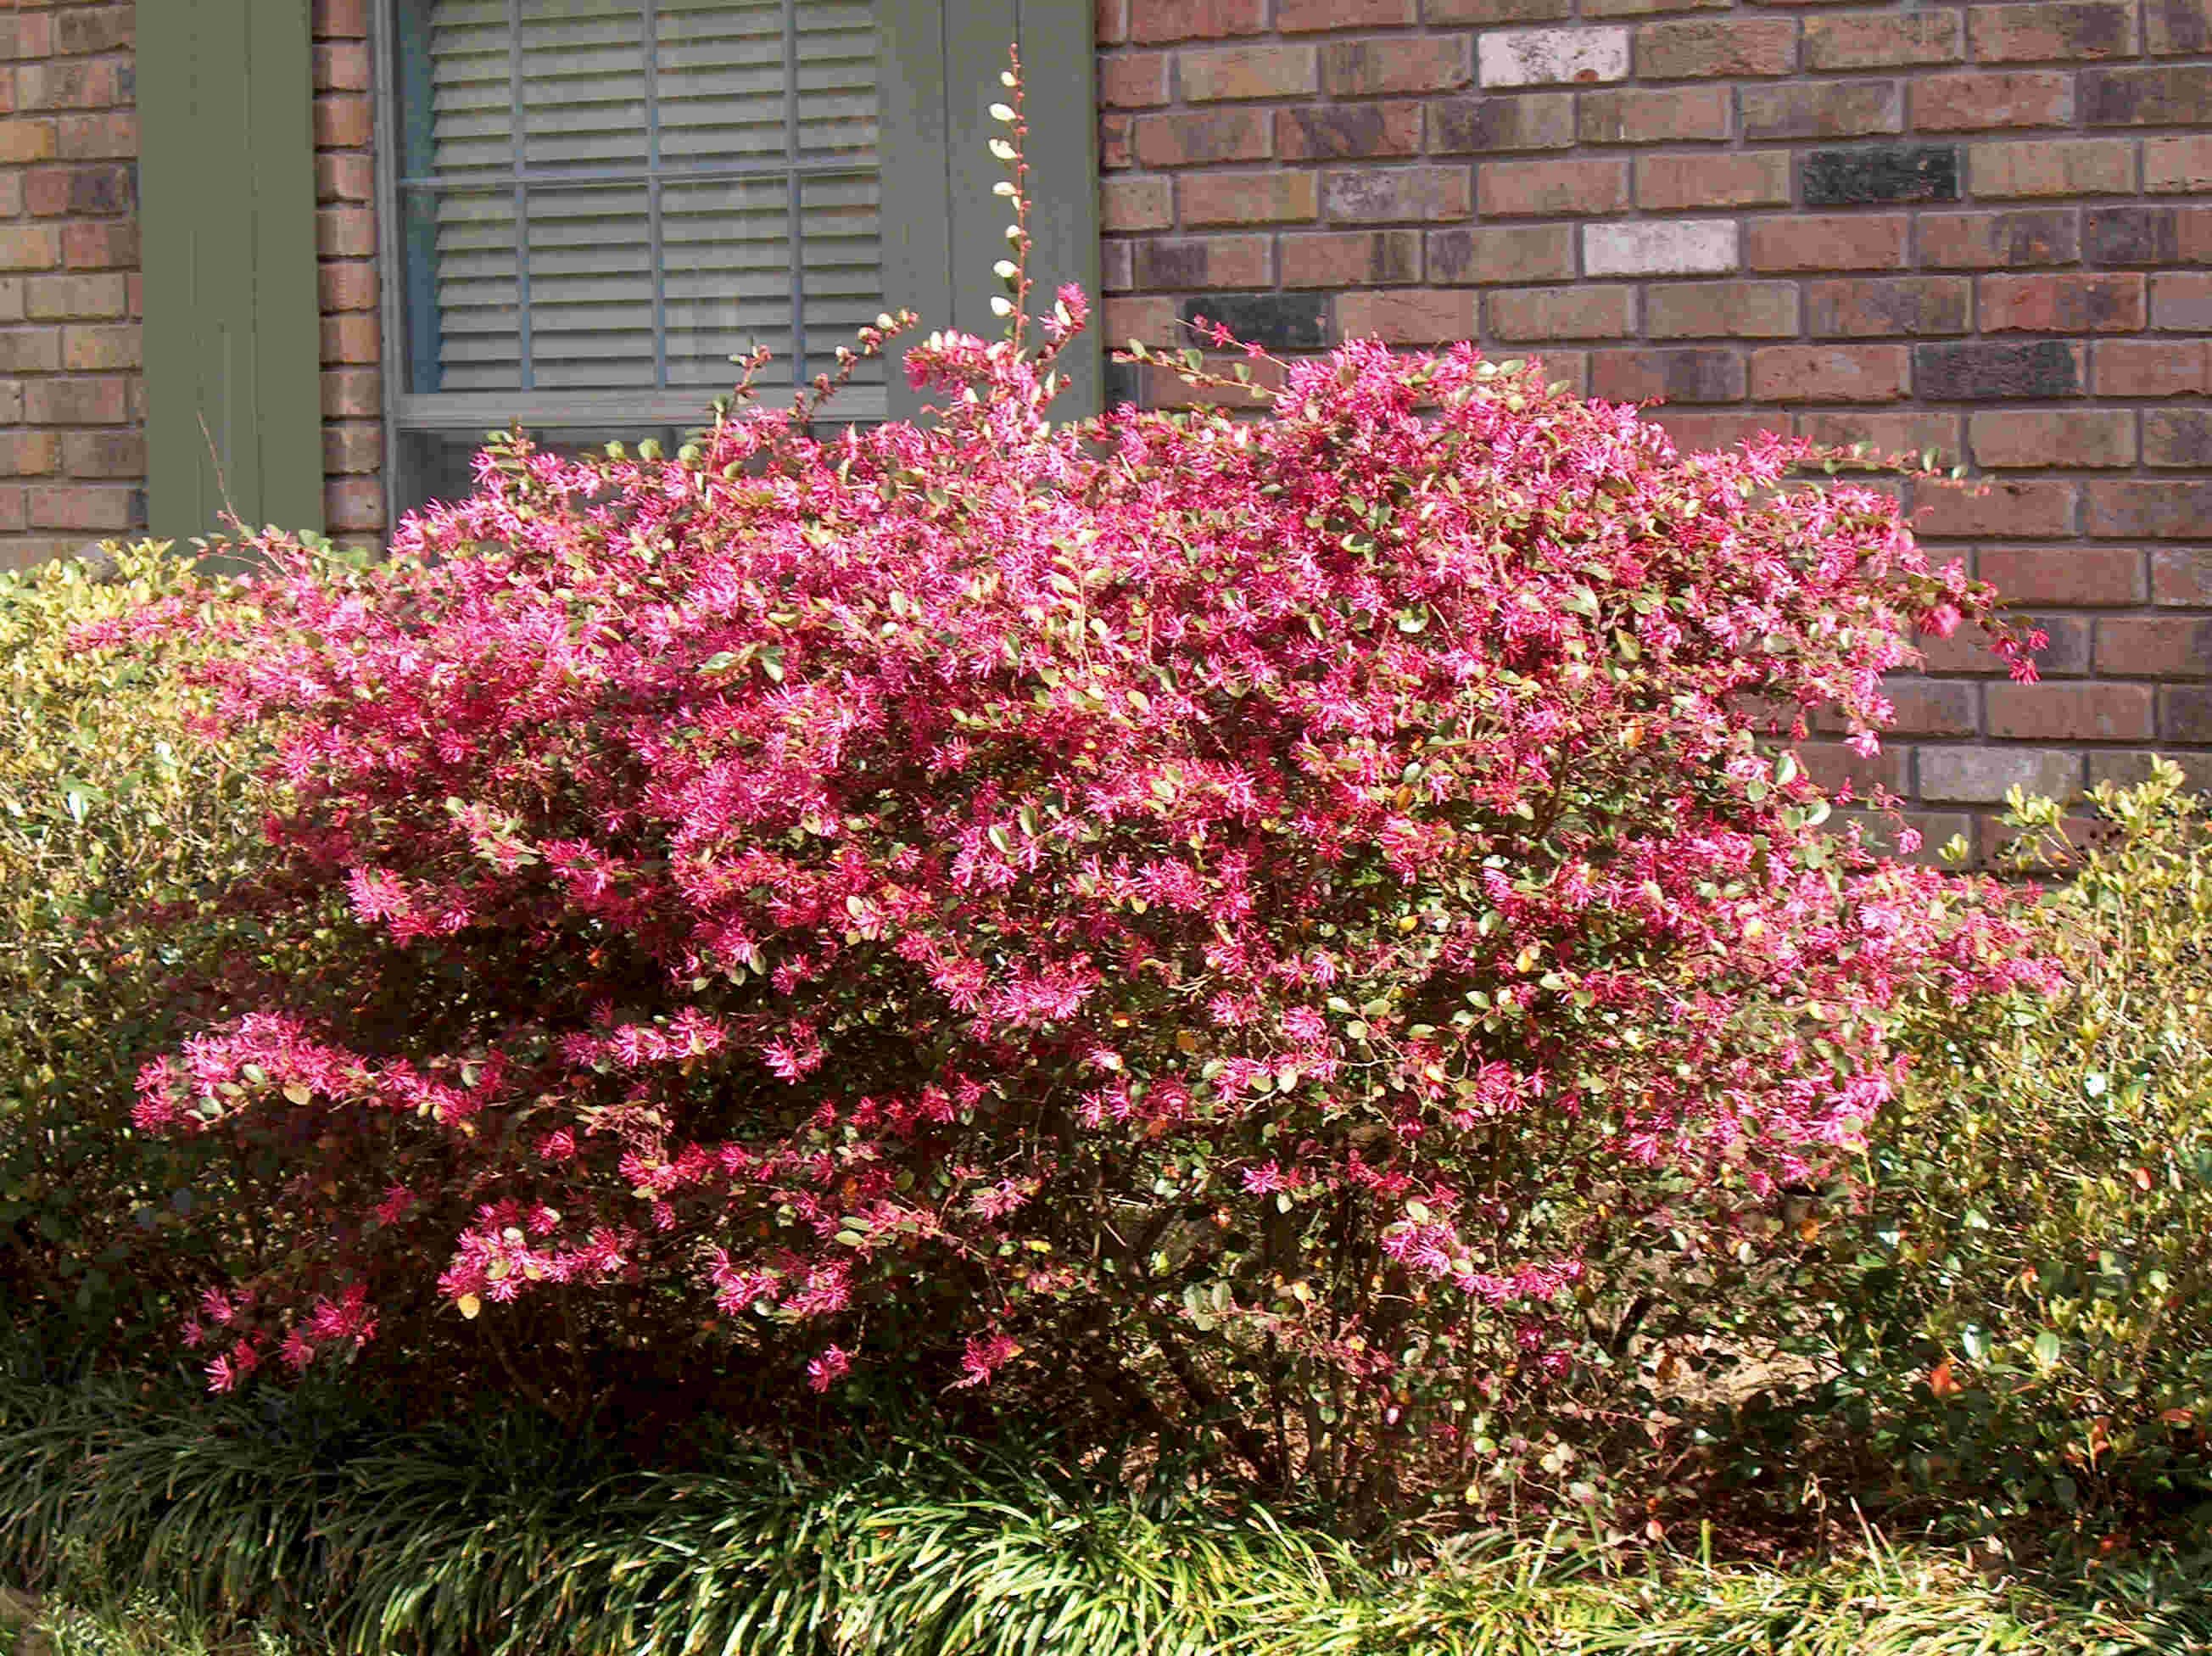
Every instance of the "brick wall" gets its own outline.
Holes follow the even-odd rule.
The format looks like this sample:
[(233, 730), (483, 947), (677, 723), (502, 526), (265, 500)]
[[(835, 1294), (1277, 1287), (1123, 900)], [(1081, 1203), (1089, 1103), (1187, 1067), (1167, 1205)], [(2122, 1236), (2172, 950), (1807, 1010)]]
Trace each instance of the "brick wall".
[[(17, 567), (146, 525), (144, 404), (142, 375), (132, 0), (0, 0), (0, 567)], [(314, 0), (314, 126), (322, 297), (326, 513), (331, 531), (369, 535), (382, 528), (380, 399), (366, 0)]]
[[(1698, 446), (1728, 444), (1762, 427), (1963, 460), (1994, 486), (1916, 484), (1906, 503), (1934, 551), (1966, 558), (2048, 627), (2043, 685), (2012, 686), (1971, 639), (1934, 648), (1927, 676), (1899, 680), (1899, 735), (1870, 766), (1825, 743), (1808, 756), (1825, 779), (1875, 777), (1921, 802), (1931, 843), (1972, 828), (2011, 783), (2063, 792), (2171, 751), (2212, 785), (2212, 0), (2082, 0), (1907, 7), (1720, 0), (1098, 0), (1107, 338), (1189, 344), (1178, 322), (1202, 314), (1287, 351), (1370, 334), (1413, 346), (1474, 338), (1496, 356), (1541, 354), (1557, 374), (1608, 399), (1666, 400), (1651, 417)], [(1119, 388), (1155, 406), (1192, 394), (1164, 374)]]
[(368, 0), (314, 0), (313, 110), (319, 268), (326, 531), (337, 538), (373, 541), (386, 526), (380, 470), (382, 459), (380, 288), (374, 201), (374, 126)]
[(19, 0), (0, 16), (0, 566), (15, 567), (144, 523), (144, 467), (135, 188), (137, 146), (131, 51), (134, 6), (126, 0), (50, 6)]

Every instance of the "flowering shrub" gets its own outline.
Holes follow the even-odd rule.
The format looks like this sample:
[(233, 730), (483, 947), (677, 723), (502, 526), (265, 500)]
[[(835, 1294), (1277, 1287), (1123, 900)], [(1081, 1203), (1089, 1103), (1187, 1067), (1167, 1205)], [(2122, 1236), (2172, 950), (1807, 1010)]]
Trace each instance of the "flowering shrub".
[(409, 520), (385, 566), (337, 577), (272, 537), (258, 614), (211, 673), (227, 728), (264, 733), (293, 804), (268, 829), (285, 873), (345, 898), (382, 941), (343, 970), (432, 985), (404, 1019), (352, 1016), (318, 989), (201, 1033), (142, 1076), (139, 1124), (280, 1154), (296, 1174), (274, 1223), (295, 1246), (283, 1267), (211, 1289), (191, 1330), (218, 1390), (265, 1366), (298, 1371), (382, 1339), (505, 1370), (532, 1391), (585, 1398), (607, 1375), (726, 1366), (772, 1398), (900, 1381), (1025, 1386), (1114, 1428), (1221, 1438), (1257, 1476), (1355, 1493), (1410, 1452), (1457, 1488), (1499, 1464), (1521, 1402), (1582, 1372), (1620, 1249), (1723, 1257), (1765, 1245), (1747, 1215), (1858, 1143), (1897, 1077), (1887, 1010), (1908, 988), (1965, 998), (2020, 978), (2013, 928), (1940, 874), (1880, 861), (1822, 829), (1827, 803), (1789, 761), (1762, 752), (1752, 705), (1835, 714), (1871, 746), (1913, 630), (1987, 618), (1987, 589), (1926, 564), (1882, 496), (1790, 485), (1803, 448), (1774, 439), (1735, 456), (1678, 454), (1660, 429), (1463, 348), (1407, 359), (1366, 342), (1291, 367), (1263, 418), (1131, 412), (1053, 424), (1054, 360), (1085, 313), (1067, 289), (1031, 343), (1018, 191), (1006, 338), (933, 333), (905, 362), (945, 402), (933, 422), (814, 435), (806, 414), (735, 403), (682, 453), (564, 459), (509, 437), (479, 457), (476, 495)]
[(1859, 1228), (1831, 1419), (1883, 1456), (1902, 1490), (1977, 1487), (2004, 1506), (2202, 1499), (2212, 1464), (2205, 1448), (2212, 1408), (2212, 1318), (2205, 1240), (2212, 1232), (2212, 825), (2176, 766), (2161, 760), (2136, 788), (2100, 784), (2086, 806), (2098, 831), (2070, 847), (2057, 801), (2012, 800), (2019, 861), (2064, 876), (2027, 917), (2067, 983), (2054, 997), (1984, 997), (1964, 1005), (1916, 995), (1905, 1006), (1900, 1043), (1917, 1056), (1909, 1083), (1887, 1107), (1878, 1134), (1867, 1221)]

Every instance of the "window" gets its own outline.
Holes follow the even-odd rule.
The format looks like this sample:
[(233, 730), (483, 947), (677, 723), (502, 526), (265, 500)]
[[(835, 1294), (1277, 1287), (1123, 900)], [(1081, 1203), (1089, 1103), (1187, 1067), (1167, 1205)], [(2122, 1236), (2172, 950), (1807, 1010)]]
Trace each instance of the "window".
[[(890, 304), (981, 330), (964, 301), (999, 251), (951, 240), (989, 185), (958, 149), (969, 145), (986, 167), (984, 115), (1009, 37), (1036, 41), (1048, 67), (1030, 66), (1032, 108), (1072, 104), (1070, 81), (1080, 79), (1078, 127), (1060, 111), (1036, 125), (1031, 156), (1060, 201), (1040, 273), (1097, 286), (1088, 0), (386, 0), (383, 115), (388, 461), (395, 509), (466, 487), (466, 459), (485, 430), (519, 420), (553, 441), (673, 434), (701, 420), (709, 398), (732, 383), (732, 356), (765, 344), (776, 358), (759, 382), (771, 393), (830, 368), (836, 347)], [(832, 417), (867, 419), (907, 411), (903, 391), (872, 362), (830, 406)]]

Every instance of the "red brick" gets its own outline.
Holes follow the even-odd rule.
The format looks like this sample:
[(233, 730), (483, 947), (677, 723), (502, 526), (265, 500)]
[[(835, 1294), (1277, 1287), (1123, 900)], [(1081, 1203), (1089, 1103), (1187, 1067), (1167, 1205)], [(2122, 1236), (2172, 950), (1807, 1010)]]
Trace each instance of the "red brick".
[(374, 192), (374, 161), (370, 155), (349, 152), (324, 152), (313, 157), (318, 201), (326, 203), (336, 201), (363, 202), (372, 199)]
[(2212, 675), (2212, 618), (2163, 617), (2143, 618), (2107, 618), (2099, 624), (2095, 663), (2098, 673), (2126, 678), (2203, 679)]
[(381, 470), (383, 450), (381, 427), (371, 422), (329, 423), (323, 429), (324, 469), (326, 475), (350, 475), (375, 474)]
[(1166, 177), (1146, 176), (1129, 178), (1105, 178), (1100, 183), (1101, 228), (1109, 233), (1122, 233), (1171, 228), (1174, 222), (1173, 181)]
[(2101, 539), (2201, 539), (2212, 523), (2212, 481), (2176, 478), (2151, 481), (2100, 481), (2088, 485), (2085, 524), (2090, 535)]
[(50, 475), (58, 469), (61, 457), (61, 439), (58, 434), (48, 432), (0, 432), (0, 476), (13, 478)]
[(134, 210), (133, 186), (130, 166), (112, 164), (34, 168), (21, 178), (24, 204), (34, 216), (111, 216)]
[(2154, 731), (2154, 691), (2148, 686), (2107, 684), (2004, 684), (1990, 685), (1984, 692), (1990, 735), (2001, 739), (2062, 742), (2076, 740), (2147, 740)]
[(2036, 410), (1982, 410), (1970, 417), (1970, 439), (1974, 459), (1980, 466), (1996, 469), (2106, 468), (2131, 466), (2136, 458), (2135, 417), (2130, 411), (2070, 409), (2063, 411)]
[(121, 531), (132, 527), (132, 490), (125, 486), (94, 484), (59, 484), (31, 488), (27, 493), (29, 525), (33, 527), (86, 531)]
[(50, 119), (0, 119), (0, 163), (16, 163), (47, 160), (56, 154), (57, 135), (55, 123)]
[(2146, 283), (2141, 273), (1993, 275), (1981, 278), (1979, 327), (1984, 333), (2014, 331), (2071, 333), (2136, 332), (2143, 327), (2146, 318)]
[(1370, 167), (1328, 172), (1322, 182), (1322, 198), (1327, 215), (1332, 222), (1353, 223), (1452, 221), (1469, 217), (1473, 210), (1471, 173), (1468, 164), (1456, 164), (1384, 168)]
[(0, 226), (0, 270), (15, 271), (51, 269), (62, 263), (62, 232), (54, 226), (18, 224)]
[(1134, 286), (1133, 243), (1127, 240), (1109, 236), (1103, 238), (1100, 253), (1100, 286), (1103, 294), (1126, 293)]
[(1095, 0), (1094, 40), (1099, 46), (1122, 44), (1128, 39), (1127, 0)]
[(1732, 130), (1730, 97), (1724, 88), (1699, 87), (1662, 89), (1627, 89), (1583, 93), (1579, 99), (1577, 133), (1584, 143), (1639, 143), (1725, 139)]
[(1980, 537), (2057, 538), (2071, 533), (2074, 514), (2075, 484), (2057, 480), (1981, 479), (1958, 481), (1922, 479), (1915, 484), (1912, 527), (1921, 535), (1937, 538)]
[(1954, 334), (1967, 332), (1971, 318), (1972, 299), (1970, 278), (1934, 276), (1808, 282), (1805, 292), (1808, 332), (1816, 337), (1875, 337)]
[(1424, 20), (1430, 24), (1532, 22), (1550, 21), (1567, 17), (1573, 10), (1573, 0), (1424, 0)]
[(1902, 346), (1772, 346), (1753, 350), (1751, 358), (1751, 396), (1761, 402), (1875, 402), (1893, 400), (1905, 394), (1907, 374), (1907, 352)]
[(118, 59), (105, 58), (82, 62), (52, 62), (26, 64), (16, 71), (15, 83), (16, 107), (27, 112), (45, 111), (107, 109), (122, 101)]
[(1487, 318), (1490, 332), (1500, 339), (1516, 343), (1560, 339), (1573, 340), (1624, 337), (1633, 330), (1635, 294), (1630, 287), (1584, 285), (1569, 288), (1512, 289), (1496, 292), (1490, 296)]
[(1844, 742), (1802, 742), (1793, 748), (1803, 772), (1813, 783), (1832, 795), (1866, 798), (1881, 790), (1900, 796), (1909, 787), (1906, 774), (1910, 751), (1887, 744), (1872, 755), (1863, 755)]
[(2197, 272), (2161, 273), (2152, 278), (2150, 300), (2151, 326), (2157, 330), (2212, 333), (2212, 273)]
[(1284, 33), (1352, 28), (1382, 28), (1410, 25), (1418, 21), (1416, 0), (1277, 0), (1275, 25)]
[(2075, 263), (2080, 256), (2078, 216), (2069, 209), (2041, 209), (1992, 213), (1923, 213), (1917, 220), (1921, 264), (1935, 268), (1999, 269)]
[(1452, 99), (1430, 102), (1425, 106), (1426, 149), (1431, 154), (1443, 155), (1571, 148), (1575, 141), (1574, 96), (1570, 93), (1535, 93)]
[(121, 371), (137, 368), (142, 365), (140, 326), (134, 322), (112, 325), (71, 326), (64, 331), (64, 368), (71, 372)]
[(1697, 19), (1644, 25), (1638, 32), (1634, 58), (1638, 76), (1648, 79), (1670, 79), (1696, 76), (1755, 76), (1788, 74), (1796, 64), (1796, 23), (1786, 18), (1743, 18), (1723, 20)]
[(95, 429), (62, 433), (64, 469), (70, 477), (90, 478), (143, 480), (146, 475), (146, 445), (143, 432), (124, 429)]
[(1387, 343), (1430, 344), (1469, 339), (1476, 333), (1476, 296), (1466, 289), (1419, 289), (1346, 292), (1335, 301), (1339, 334), (1345, 338), (1378, 337)]
[(78, 274), (62, 276), (38, 276), (29, 278), (25, 288), (25, 312), (31, 318), (44, 320), (95, 319), (118, 316), (126, 314), (127, 289), (125, 277), (118, 274)]
[(33, 14), (0, 18), (0, 59), (36, 59), (46, 58), (53, 53), (52, 20), (50, 15)]
[[(52, 51), (63, 55), (79, 55), (114, 51), (131, 46), (135, 37), (135, 7), (129, 5), (72, 9), (60, 13), (54, 18)], [(45, 55), (41, 52), (21, 54), (27, 57)]]
[(1267, 0), (1130, 0), (1129, 38), (1142, 43), (1224, 38), (1263, 33), (1267, 26)]
[(1114, 297), (1104, 300), (1102, 336), (1110, 348), (1118, 349), (1133, 338), (1149, 344), (1181, 344), (1185, 335), (1178, 322), (1178, 303), (1170, 297)]
[(1916, 463), (1932, 451), (1936, 465), (1953, 465), (1963, 458), (1959, 417), (1954, 414), (1881, 412), (1853, 411), (1797, 414), (1794, 423), (1795, 433), (1826, 447), (1847, 449), (1857, 445), (1864, 447), (1863, 467), (1885, 470), (1887, 462), (1899, 458)]
[(1691, 347), (1665, 350), (1641, 348), (1593, 352), (1590, 365), (1591, 394), (1608, 400), (1623, 402), (1720, 403), (1742, 400), (1746, 385), (1746, 369), (1741, 353), (1725, 347)]
[(1272, 239), (1265, 234), (1152, 239), (1136, 245), (1134, 274), (1135, 286), (1151, 289), (1258, 289), (1272, 285)]
[(324, 94), (313, 99), (313, 139), (318, 148), (362, 148), (373, 142), (373, 105), (368, 97), (356, 94)]
[(343, 478), (326, 479), (324, 489), (325, 514), (328, 529), (336, 533), (380, 531), (385, 526), (382, 484), (374, 478)]
[[(1169, 75), (1171, 55), (1164, 52), (1131, 52), (1101, 56), (1098, 61), (1098, 95), (1103, 109), (1138, 108), (1159, 106), (1170, 101)], [(1189, 70), (1187, 62), (1184, 69), (1187, 86)], [(1196, 96), (1187, 90), (1185, 96)]]
[(1975, 61), (1984, 63), (2047, 60), (2081, 61), (2131, 55), (2136, 49), (2135, 7), (2130, 0), (2058, 0), (2047, 3), (1975, 5), (1969, 9), (1970, 34)]
[(1134, 164), (1131, 151), (1131, 117), (1123, 113), (1102, 111), (1099, 115), (1098, 131), (1099, 161), (1102, 171), (1126, 168)]
[(2212, 191), (2212, 136), (2148, 138), (2144, 141), (2144, 189), (2154, 193), (2196, 192)]
[(1629, 204), (1628, 163), (1616, 161), (1537, 161), (1481, 162), (1478, 177), (1478, 209), (1484, 217), (1602, 213), (1620, 210)]
[(1279, 110), (1274, 115), (1275, 144), (1285, 160), (1401, 156), (1418, 154), (1421, 145), (1422, 106), (1416, 101), (1322, 105)]
[(2212, 388), (2212, 380), (2208, 379), (2207, 350), (2202, 340), (2100, 340), (2094, 349), (2094, 390), (2098, 396), (2162, 397), (2202, 393)]
[(1638, 156), (1635, 161), (1636, 198), (1638, 207), (1656, 210), (1710, 206), (1788, 204), (1790, 199), (1790, 169), (1789, 152), (1778, 150), (1760, 153)]
[(2212, 410), (2202, 408), (2168, 409), (2147, 410), (2143, 415), (2143, 458), (2146, 465), (2156, 468), (2176, 468), (2212, 471)]
[(1787, 429), (1786, 416), (1753, 412), (1717, 412), (1689, 409), (1662, 407), (1649, 411), (1641, 417), (1668, 432), (1680, 452), (1702, 453), (1731, 450), (1757, 439), (1765, 432)]
[(1784, 338), (1795, 336), (1799, 328), (1799, 295), (1796, 284), (1784, 282), (1700, 282), (1656, 284), (1644, 289), (1645, 330), (1652, 338)]
[(1206, 373), (1225, 378), (1231, 374), (1236, 365), (1243, 362), (1251, 375), (1251, 388), (1235, 385), (1194, 386), (1185, 381), (1178, 369), (1159, 363), (1148, 364), (1142, 372), (1139, 402), (1141, 407), (1155, 409), (1214, 406), (1251, 409), (1266, 405), (1260, 388), (1273, 389), (1280, 385), (1280, 368), (1273, 362), (1246, 362), (1241, 356), (1210, 354), (1203, 357), (1202, 367)]
[(1176, 73), (1182, 97), (1193, 103), (1309, 95), (1319, 91), (1317, 52), (1313, 46), (1267, 44), (1186, 51), (1176, 55)]
[(2047, 197), (2132, 192), (2136, 187), (2135, 145), (2130, 139), (2094, 139), (1979, 143), (1971, 147), (1968, 158), (1969, 186), (1977, 198)]
[(24, 418), (32, 425), (90, 425), (125, 423), (130, 417), (130, 387), (125, 379), (117, 376), (76, 379), (45, 379), (26, 381), (24, 390)]
[(0, 374), (13, 376), (27, 374), (51, 374), (60, 370), (62, 340), (60, 329), (49, 326), (0, 329)]
[(347, 368), (324, 370), (321, 375), (322, 411), (325, 417), (379, 417), (382, 411), (380, 373), (374, 368)]
[(2150, 551), (2152, 599), (2157, 605), (2196, 607), (2212, 607), (2212, 548), (2160, 547)]
[(319, 44), (313, 48), (312, 82), (316, 91), (367, 91), (370, 85), (370, 62), (368, 45), (362, 41), (340, 41)]
[(369, 0), (313, 0), (313, 18), (314, 37), (321, 40), (367, 38), (368, 31), (368, 11)]
[(1405, 229), (1285, 236), (1279, 249), (1283, 284), (1289, 288), (1341, 288), (1364, 285), (1412, 283), (1420, 278), (1420, 238), (1418, 231)]
[(1270, 154), (1269, 126), (1265, 113), (1243, 109), (1225, 109), (1186, 113), (1166, 113), (1139, 116), (1132, 124), (1136, 161), (1146, 167), (1164, 167), (1264, 159)]
[(1573, 228), (1565, 225), (1530, 225), (1431, 231), (1426, 240), (1428, 277), (1433, 283), (1516, 283), (1536, 280), (1567, 280), (1575, 277)]
[(2148, 597), (2143, 555), (2139, 550), (2091, 546), (2062, 548), (1983, 548), (1976, 556), (1976, 574), (1996, 587), (2001, 598), (2009, 603), (2075, 607), (2114, 607), (2141, 604)]
[(1787, 84), (1742, 88), (1739, 94), (1743, 137), (1753, 141), (1838, 137), (1896, 133), (1903, 131), (1903, 94), (1896, 81), (1853, 80), (1816, 82), (1794, 82)]
[(1471, 40), (1464, 35), (1384, 37), (1329, 43), (1320, 51), (1322, 88), (1330, 96), (1362, 96), (1451, 91), (1470, 85), (1474, 74)]
[(1966, 131), (2067, 125), (2074, 115), (2072, 76), (2057, 71), (1977, 71), (1923, 77), (1912, 82), (1910, 88), (1911, 125), (1921, 131)]
[(1900, 268), (1905, 265), (1909, 221), (1903, 215), (1855, 215), (1830, 216), (1791, 215), (1751, 221), (1746, 230), (1746, 263), (1753, 270), (1818, 271)]
[(1310, 168), (1259, 174), (1240, 172), (1188, 174), (1175, 180), (1179, 221), (1184, 228), (1310, 222), (1319, 217), (1319, 178)]
[(1963, 58), (1964, 32), (1960, 14), (1954, 9), (1923, 11), (1843, 13), (1809, 16), (1804, 25), (1803, 62), (1808, 71), (1955, 63)]
[(373, 314), (350, 314), (321, 318), (321, 359), (325, 365), (373, 364), (380, 359), (379, 324)]
[(72, 270), (137, 268), (140, 262), (139, 227), (132, 221), (69, 222), (63, 226), (64, 262)]
[(135, 112), (126, 110), (93, 114), (77, 114), (61, 117), (57, 124), (56, 152), (64, 160), (130, 159), (138, 155), (138, 127)]

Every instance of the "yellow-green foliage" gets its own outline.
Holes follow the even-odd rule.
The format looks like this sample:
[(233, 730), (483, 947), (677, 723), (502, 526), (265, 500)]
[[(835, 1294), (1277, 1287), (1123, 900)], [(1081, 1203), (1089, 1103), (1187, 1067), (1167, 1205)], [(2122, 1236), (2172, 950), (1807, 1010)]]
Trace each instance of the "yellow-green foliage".
[(1908, 1404), (1901, 1441), (1880, 1446), (1927, 1479), (1989, 1480), (2019, 1500), (2120, 1492), (2186, 1496), (2199, 1489), (2212, 1413), (2212, 827), (2176, 768), (2161, 761), (2148, 781), (2130, 790), (2100, 787), (2089, 803), (2098, 830), (2069, 851), (2056, 802), (2013, 801), (2018, 857), (2050, 880), (2035, 914), (2042, 942), (2069, 980), (2060, 994), (1962, 1009), (1926, 1003), (1914, 1012), (1915, 1074), (1876, 1157), (1877, 1196), (1854, 1367), (1874, 1417)]
[(209, 746), (191, 733), (204, 697), (179, 672), (199, 646), (173, 638), (88, 648), (83, 630), (161, 599), (191, 605), (236, 600), (233, 586), (202, 575), (162, 545), (110, 548), (106, 568), (66, 561), (0, 577), (0, 1288), (46, 1316), (64, 1312), (106, 1325), (143, 1312), (165, 1270), (141, 1245), (179, 1221), (192, 1205), (189, 1164), (174, 1147), (138, 1142), (127, 1128), (134, 1075), (143, 1059), (173, 1040), (186, 1020), (220, 1010), (226, 961), (247, 967), (265, 943), (257, 922), (219, 910), (218, 895), (261, 862), (252, 756)]

